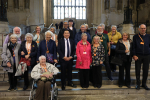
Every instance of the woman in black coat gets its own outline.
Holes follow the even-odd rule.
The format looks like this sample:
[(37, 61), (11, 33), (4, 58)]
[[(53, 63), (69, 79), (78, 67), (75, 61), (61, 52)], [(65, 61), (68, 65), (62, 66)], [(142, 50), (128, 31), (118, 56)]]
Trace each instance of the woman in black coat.
[[(121, 86), (125, 85), (129, 88), (131, 88), (130, 83), (131, 83), (130, 72), (132, 57), (132, 51), (131, 53), (132, 49), (132, 41), (133, 40), (129, 39), (129, 34), (127, 33), (123, 33), (122, 35), (122, 39), (119, 39), (117, 44), (116, 47), (116, 53), (117, 53), (116, 55), (121, 58), (123, 62), (122, 66), (119, 66), (119, 87), (123, 87)], [(125, 79), (124, 81), (124, 78), (124, 68), (126, 72)]]
[[(25, 37), (26, 39), (26, 40), (22, 42), (18, 53), (19, 53), (20, 56), (24, 59), (25, 57), (25, 59), (30, 61), (30, 65), (32, 69), (36, 64), (37, 50), (37, 43), (33, 41), (33, 35), (29, 33), (27, 33)], [(29, 84), (28, 73), (28, 67), (30, 66), (27, 66), (27, 71), (24, 72), (24, 86), (23, 90), (26, 90), (27, 89)]]

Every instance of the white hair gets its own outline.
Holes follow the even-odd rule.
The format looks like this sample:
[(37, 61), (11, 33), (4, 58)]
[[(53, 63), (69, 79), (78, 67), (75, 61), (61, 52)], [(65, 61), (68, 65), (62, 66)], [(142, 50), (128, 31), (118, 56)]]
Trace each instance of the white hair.
[(83, 24), (86, 26), (88, 26), (88, 24)]
[(86, 36), (88, 35), (86, 33), (82, 33), (81, 36), (81, 37)]
[(102, 25), (98, 25), (96, 29), (99, 27), (102, 27)]
[(139, 24), (139, 28), (141, 28), (141, 25), (145, 25), (146, 28), (146, 25), (145, 24), (141, 24), (140, 26)]
[(49, 33), (52, 37), (53, 35), (54, 34), (50, 31), (46, 31), (45, 34), (45, 36)]
[(117, 30), (117, 26), (116, 25), (112, 25), (111, 28), (111, 30), (114, 26)]
[(12, 34), (10, 37), (10, 39), (14, 37), (15, 38), (17, 39), (19, 37), (15, 34)]
[(105, 29), (105, 24), (103, 23), (101, 23), (100, 26), (104, 26)]
[(47, 58), (43, 55), (42, 54), (39, 58), (39, 62), (42, 58), (46, 58), (45, 59)]
[(20, 30), (20, 34), (19, 38), (21, 36), (22, 32), (21, 32), (21, 28), (20, 27), (14, 27), (13, 30), (13, 34), (16, 34), (15, 31), (16, 28), (19, 28)]
[(85, 24), (83, 24), (79, 27), (81, 28), (83, 26), (86, 28)]
[(33, 35), (30, 33), (28, 33), (25, 35), (25, 39), (29, 36), (33, 38)]

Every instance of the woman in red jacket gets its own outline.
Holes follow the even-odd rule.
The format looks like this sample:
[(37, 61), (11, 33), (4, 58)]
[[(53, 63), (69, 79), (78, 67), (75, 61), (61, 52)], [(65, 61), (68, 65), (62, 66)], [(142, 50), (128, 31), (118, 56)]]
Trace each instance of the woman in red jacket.
[(91, 46), (89, 42), (87, 40), (87, 35), (86, 33), (82, 33), (81, 37), (82, 37), (81, 41), (78, 42), (76, 50), (77, 59), (76, 64), (76, 68), (78, 68), (80, 73), (80, 84), (82, 88), (88, 88), (89, 86), (89, 71), (92, 60), (91, 51)]

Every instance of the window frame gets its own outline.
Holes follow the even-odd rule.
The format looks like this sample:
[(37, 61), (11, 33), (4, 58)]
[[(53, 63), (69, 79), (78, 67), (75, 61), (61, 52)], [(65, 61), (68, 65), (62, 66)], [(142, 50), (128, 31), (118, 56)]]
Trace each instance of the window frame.
[[(69, 7), (71, 7), (71, 18), (76, 18), (74, 19), (80, 20), (86, 20), (87, 18), (87, 0), (85, 0), (86, 4), (84, 7), (83, 2), (83, 0), (82, 1), (82, 7), (79, 2), (79, 4), (77, 7), (76, 0), (75, 1), (75, 5), (72, 5), (72, 0), (71, 1), (71, 5), (69, 5), (69, 0), (68, 1), (68, 5), (66, 6), (65, 4), (65, 0), (64, 1), (64, 5), (61, 5), (61, 0), (60, 1), (60, 5), (56, 4), (58, 5), (54, 5), (55, 0), (53, 0), (52, 5), (53, 9), (52, 7), (53, 12), (52, 10), (53, 14), (53, 19), (55, 20), (62, 20), (61, 16), (60, 19), (58, 19), (58, 7), (60, 7), (60, 10), (62, 6), (63, 8), (64, 6), (64, 14), (62, 15), (64, 15), (63, 19), (68, 18), (70, 18), (69, 15)], [(79, 18), (77, 19), (76, 14), (76, 9), (78, 6), (79, 10), (81, 6), (82, 8), (82, 19), (80, 19), (80, 10), (79, 13)], [(55, 6), (57, 9), (57, 18), (55, 19), (54, 16), (55, 12), (54, 11)], [(68, 9), (68, 17), (65, 17), (65, 8), (67, 7)], [(72, 17), (72, 10), (73, 6), (75, 10), (75, 14), (74, 12), (75, 15), (74, 16), (76, 17)], [(86, 9), (85, 14), (85, 19), (83, 19), (83, 9), (85, 6), (85, 11)], [(60, 11), (60, 16), (61, 14), (61, 10)], [(58, 0), (57, 1), (58, 3)], [(81, 0), (79, 0), (79, 1), (80, 1)]]

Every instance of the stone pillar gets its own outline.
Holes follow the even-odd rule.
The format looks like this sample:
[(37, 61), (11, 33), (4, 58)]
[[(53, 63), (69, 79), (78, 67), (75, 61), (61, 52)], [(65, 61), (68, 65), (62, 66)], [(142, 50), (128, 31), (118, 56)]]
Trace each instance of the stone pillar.
[[(3, 46), (3, 43), (6, 36), (4, 36), (4, 35), (9, 33), (9, 29), (8, 22), (0, 21), (0, 46)], [(2, 41), (3, 41), (3, 42), (2, 43)]]
[(133, 37), (135, 34), (133, 24), (123, 24), (122, 28), (122, 32), (121, 33), (127, 32), (128, 34), (129, 32), (130, 38), (131, 39), (133, 39)]

